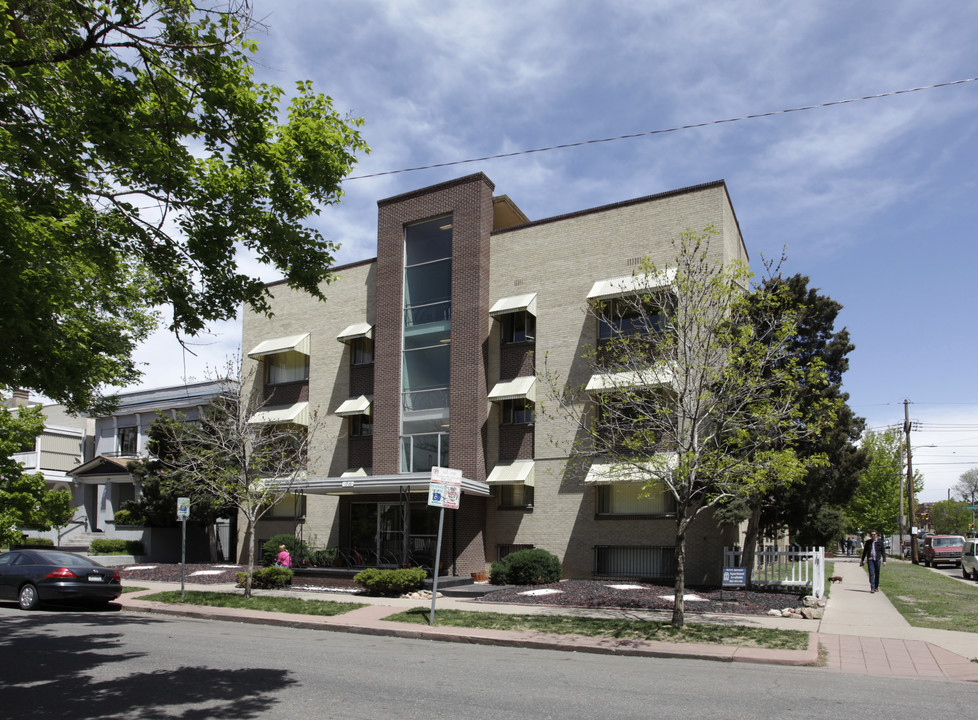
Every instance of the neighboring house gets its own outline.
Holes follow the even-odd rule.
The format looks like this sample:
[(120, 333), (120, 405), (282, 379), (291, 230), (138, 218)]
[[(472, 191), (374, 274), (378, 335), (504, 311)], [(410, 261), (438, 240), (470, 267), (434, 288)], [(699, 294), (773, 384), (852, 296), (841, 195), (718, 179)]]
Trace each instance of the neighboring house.
[[(35, 438), (33, 447), (14, 454), (13, 459), (23, 464), (25, 473), (41, 472), (44, 477), (45, 487), (50, 490), (72, 490), (73, 482), (68, 473), (91, 454), (95, 420), (84, 416), (70, 416), (60, 404), (41, 405), (45, 420), (44, 431)], [(23, 406), (32, 407), (39, 404), (30, 402), (28, 391), (19, 389), (14, 391), (7, 405), (12, 408)], [(38, 536), (37, 531), (29, 531), (31, 535)], [(70, 527), (61, 529), (62, 533), (69, 531)], [(58, 531), (52, 531), (49, 535), (55, 536)]]
[(171, 387), (118, 394), (118, 407), (112, 414), (95, 418), (93, 451), (86, 461), (67, 472), (72, 482), (76, 509), (74, 527), (62, 536), (62, 544), (88, 544), (93, 537), (115, 537), (144, 540), (144, 531), (140, 529), (117, 530), (113, 517), (125, 501), (136, 499), (141, 489), (126, 467), (130, 461), (146, 456), (150, 428), (159, 412), (179, 420), (195, 421), (208, 404), (221, 392), (222, 384), (214, 380)]
[[(325, 422), (310, 448), (310, 467), (286, 513), (259, 522), (257, 542), (281, 531), (295, 532), (312, 545), (340, 547), (360, 565), (431, 561), (439, 511), (426, 505), (432, 466), (452, 467), (463, 472), (461, 507), (446, 517), (442, 553), (446, 573), (461, 575), (477, 572), (515, 548), (537, 546), (561, 557), (566, 577), (672, 577), (675, 524), (673, 503), (667, 495), (644, 497), (639, 486), (611, 478), (606, 465), (568, 462), (566, 443), (574, 438), (576, 425), (539, 412), (537, 403), (546, 403), (543, 369), (601, 394), (601, 376), (589, 377), (581, 352), (599, 343), (602, 324), (584, 314), (587, 303), (614, 301), (643, 257), (664, 268), (674, 259), (673, 241), (688, 227), (698, 232), (711, 225), (719, 232), (712, 246), (717, 263), (748, 258), (725, 184), (720, 181), (531, 222), (507, 196), (493, 196), (494, 184), (480, 173), (379, 201), (377, 258), (335, 268), (335, 280), (323, 289), (326, 303), (276, 282), (271, 284), (271, 315), (244, 315), (242, 349), (269, 402), (253, 421), (304, 424), (313, 412)], [(705, 512), (687, 534), (687, 584), (720, 583), (723, 546), (738, 544), (737, 528), (718, 527)]]

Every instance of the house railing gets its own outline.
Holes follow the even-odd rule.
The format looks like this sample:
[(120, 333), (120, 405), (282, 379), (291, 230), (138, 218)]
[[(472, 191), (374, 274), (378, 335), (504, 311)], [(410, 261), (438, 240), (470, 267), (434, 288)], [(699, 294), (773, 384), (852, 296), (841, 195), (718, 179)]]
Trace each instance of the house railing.
[[(784, 549), (769, 546), (755, 552), (754, 565), (750, 573), (753, 586), (786, 587), (811, 587), (811, 594), (821, 598), (824, 594), (825, 547), (803, 548), (794, 545)], [(738, 548), (724, 548), (724, 569), (743, 567), (745, 552)]]

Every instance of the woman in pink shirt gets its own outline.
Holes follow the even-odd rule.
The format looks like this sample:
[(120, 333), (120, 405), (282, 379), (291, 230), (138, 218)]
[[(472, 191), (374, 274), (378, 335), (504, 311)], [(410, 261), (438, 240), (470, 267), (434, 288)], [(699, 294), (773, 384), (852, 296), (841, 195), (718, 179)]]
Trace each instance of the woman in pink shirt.
[(291, 557), (285, 545), (283, 544), (279, 546), (279, 552), (275, 564), (278, 566), (291, 568), (292, 564)]

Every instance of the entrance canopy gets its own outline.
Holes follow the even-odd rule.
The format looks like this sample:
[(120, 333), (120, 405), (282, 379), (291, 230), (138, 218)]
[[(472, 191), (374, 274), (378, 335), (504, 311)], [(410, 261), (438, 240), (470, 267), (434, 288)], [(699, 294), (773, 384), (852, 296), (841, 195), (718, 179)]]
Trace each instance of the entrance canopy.
[[(387, 475), (365, 476), (350, 475), (338, 477), (312, 478), (297, 479), (291, 486), (294, 491), (300, 491), (309, 494), (339, 495), (375, 494), (398, 493), (403, 490), (414, 493), (427, 493), (431, 477), (430, 472)], [(490, 493), (489, 483), (463, 478), (461, 488), (463, 494), (487, 497)]]

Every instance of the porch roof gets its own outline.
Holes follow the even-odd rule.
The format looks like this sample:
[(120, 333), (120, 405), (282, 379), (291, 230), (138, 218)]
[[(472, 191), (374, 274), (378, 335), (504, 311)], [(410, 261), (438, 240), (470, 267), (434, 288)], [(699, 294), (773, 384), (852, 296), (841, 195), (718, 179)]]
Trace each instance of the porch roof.
[[(341, 495), (399, 493), (403, 488), (412, 493), (427, 493), (431, 477), (431, 472), (385, 475), (351, 476), (308, 478), (295, 481), (291, 486), (292, 490), (304, 492), (308, 494)], [(490, 495), (489, 485), (485, 482), (470, 479), (462, 477), (462, 493), (472, 495), (486, 497)]]
[(111, 476), (128, 478), (130, 474), (127, 468), (129, 462), (138, 458), (134, 457), (115, 457), (100, 455), (66, 472), (67, 476), (76, 479)]

